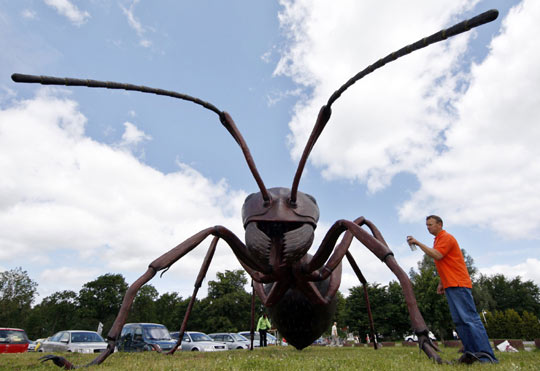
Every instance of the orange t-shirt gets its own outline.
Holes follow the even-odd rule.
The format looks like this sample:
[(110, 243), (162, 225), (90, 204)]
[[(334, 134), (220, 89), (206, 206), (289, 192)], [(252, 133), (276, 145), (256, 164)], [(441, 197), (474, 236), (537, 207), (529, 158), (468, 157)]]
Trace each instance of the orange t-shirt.
[(440, 277), (443, 288), (452, 287), (465, 287), (472, 288), (472, 283), (460, 248), (455, 238), (444, 230), (440, 231), (435, 238), (435, 239), (433, 248), (438, 251), (443, 255), (443, 258), (439, 260), (435, 260), (435, 264)]

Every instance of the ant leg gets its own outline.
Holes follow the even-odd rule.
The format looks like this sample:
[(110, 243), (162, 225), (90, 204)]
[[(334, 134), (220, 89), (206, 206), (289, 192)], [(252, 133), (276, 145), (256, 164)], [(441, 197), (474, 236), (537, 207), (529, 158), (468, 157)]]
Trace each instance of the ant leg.
[(197, 278), (195, 283), (193, 293), (187, 308), (179, 333), (179, 339), (176, 344), (167, 354), (170, 355), (174, 354), (177, 349), (181, 344), (185, 330), (187, 326), (188, 320), (192, 310), (197, 293), (201, 286), (207, 272), (210, 264), (214, 255), (219, 237), (214, 237), (211, 243), (208, 251), (204, 259)]
[(369, 299), (367, 287), (367, 282), (349, 251), (347, 251), (346, 256), (353, 270), (362, 284), (363, 288), (364, 296), (366, 303), (370, 328), (370, 333), (374, 349), (378, 349), (378, 344), (376, 340), (375, 333), (374, 323), (371, 309)]
[[(356, 220), (367, 225), (375, 236), (371, 235), (366, 231), (354, 222), (343, 220), (338, 220), (329, 230), (323, 240), (319, 249), (309, 263), (302, 265), (302, 272), (310, 277), (311, 280), (322, 280), (329, 276), (332, 272), (341, 262), (351, 244), (346, 242), (354, 236), (383, 262), (385, 263), (398, 279), (402, 288), (407, 305), (410, 319), (413, 328), (419, 337), (419, 346), (430, 357), (439, 363), (443, 362), (436, 352), (438, 349), (436, 345), (432, 343), (428, 336), (428, 329), (419, 310), (413, 290), (412, 285), (408, 277), (398, 264), (389, 248), (380, 233), (372, 223), (362, 218)], [(335, 244), (339, 236), (342, 232), (347, 232), (344, 237), (342, 242), (334, 249)]]
[[(240, 263), (246, 270), (254, 275), (259, 275), (263, 276), (271, 273), (271, 268), (260, 264), (251, 257), (246, 247), (242, 241), (228, 229), (222, 226), (215, 226), (203, 230), (189, 238), (169, 251), (165, 253), (151, 263), (146, 272), (129, 287), (124, 297), (121, 307), (115, 320), (107, 336), (108, 347), (105, 351), (101, 353), (91, 362), (85, 366), (100, 364), (114, 351), (115, 346), (126, 320), (132, 304), (137, 293), (142, 286), (153, 278), (158, 271), (170, 268), (173, 264), (200, 244), (205, 239), (210, 235), (221, 238), (227, 242)], [(67, 359), (57, 356), (45, 356), (44, 361), (52, 360), (58, 366), (70, 369), (78, 367), (65, 360)]]
[(386, 264), (398, 279), (402, 288), (407, 305), (412, 326), (418, 338), (419, 347), (431, 358), (437, 361), (438, 363), (442, 363), (442, 360), (436, 352), (441, 350), (431, 341), (428, 335), (429, 331), (419, 310), (411, 283), (409, 278), (407, 275), (399, 265), (392, 254), (384, 260)]
[(252, 279), (252, 285), (251, 304), (251, 308), (250, 329), (250, 350), (254, 349), (254, 330), (255, 324), (254, 326), (255, 318), (255, 294), (254, 283)]
[[(113, 353), (119, 333), (124, 324), (128, 313), (135, 296), (139, 289), (154, 276), (156, 272), (153, 268), (149, 267), (147, 271), (137, 280), (130, 286), (124, 297), (122, 305), (118, 315), (107, 337), (108, 346), (106, 350), (102, 352), (92, 361), (81, 367), (88, 367), (88, 366), (101, 364), (109, 355)], [(43, 362), (50, 360), (56, 365), (68, 369), (73, 369), (78, 368), (81, 366), (76, 366), (69, 362), (64, 357), (51, 355), (47, 355), (39, 359)], [(119, 327), (120, 330), (113, 331)]]
[[(341, 249), (347, 251), (346, 254), (347, 258), (357, 277), (362, 284), (366, 303), (370, 328), (370, 335), (375, 349), (378, 349), (378, 345), (375, 336), (375, 331), (372, 313), (370, 305), (367, 287), (367, 282), (360, 269), (348, 250), (353, 238), (352, 232), (347, 231), (338, 246)], [(363, 217), (355, 219), (354, 223), (360, 226), (366, 223), (377, 239), (386, 244), (380, 232), (368, 221)], [(327, 297), (333, 297), (339, 287), (339, 280), (336, 285), (331, 283), (328, 291), (327, 292)], [(336, 275), (334, 270), (331, 275), (331, 279), (335, 277)], [(341, 273), (338, 271), (337, 276), (341, 277)]]

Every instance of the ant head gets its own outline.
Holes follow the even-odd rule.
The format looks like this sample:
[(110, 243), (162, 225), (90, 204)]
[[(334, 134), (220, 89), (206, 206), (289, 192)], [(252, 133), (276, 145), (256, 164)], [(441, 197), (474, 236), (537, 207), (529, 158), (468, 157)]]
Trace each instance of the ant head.
[(242, 209), (242, 215), (244, 224), (246, 245), (252, 255), (257, 257), (258, 261), (273, 266), (290, 265), (294, 264), (306, 255), (314, 240), (314, 233), (319, 217), (319, 210), (315, 199), (307, 194), (298, 192), (297, 202), (291, 203), (291, 190), (287, 188), (270, 188), (268, 192), (269, 199), (265, 201), (261, 192), (252, 194), (247, 197)]
[(268, 189), (268, 194), (271, 196), (269, 201), (264, 200), (261, 192), (250, 194), (245, 201), (242, 210), (242, 216), (244, 228), (251, 222), (299, 223), (306, 223), (310, 224), (315, 228), (319, 218), (319, 210), (315, 198), (308, 194), (298, 192), (296, 202), (292, 205), (290, 201), (291, 190), (287, 188), (279, 187)]

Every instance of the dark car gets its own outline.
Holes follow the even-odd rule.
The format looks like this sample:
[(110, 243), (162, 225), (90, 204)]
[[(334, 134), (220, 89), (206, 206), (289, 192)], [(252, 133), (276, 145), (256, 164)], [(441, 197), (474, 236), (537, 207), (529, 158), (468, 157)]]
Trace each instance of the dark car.
[(168, 330), (164, 325), (151, 323), (130, 323), (124, 325), (119, 339), (116, 344), (117, 351), (133, 352), (150, 351), (160, 349), (165, 352), (170, 350), (176, 345), (176, 340), (172, 339)]
[(21, 353), (26, 352), (29, 344), (29, 340), (24, 330), (15, 328), (0, 328), (0, 353)]

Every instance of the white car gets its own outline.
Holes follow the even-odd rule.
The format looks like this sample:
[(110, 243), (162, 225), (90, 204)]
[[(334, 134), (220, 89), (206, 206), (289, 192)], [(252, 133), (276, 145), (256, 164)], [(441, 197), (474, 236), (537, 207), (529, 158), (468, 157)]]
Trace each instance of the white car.
[(107, 343), (97, 332), (81, 330), (71, 330), (67, 331), (61, 331), (44, 341), (38, 349), (39, 352), (67, 352), (90, 353), (99, 353), (107, 349)]
[[(408, 342), (417, 342), (418, 340), (417, 335), (415, 334), (411, 334), (413, 335), (408, 335), (404, 337), (404, 340)], [(429, 333), (429, 337), (432, 341), (436, 341), (437, 340), (433, 333), (430, 330)]]
[(214, 341), (223, 343), (227, 346), (229, 350), (242, 349), (249, 349), (249, 340), (243, 336), (235, 333), (214, 333), (207, 336), (211, 337)]
[[(207, 352), (220, 351), (224, 351), (228, 350), (227, 346), (223, 343), (216, 342), (211, 338), (207, 335), (201, 332), (186, 331), (183, 336), (181, 346), (182, 351), (203, 351)], [(174, 331), (170, 336), (174, 339), (178, 339), (179, 333)]]
[[(267, 332), (267, 345), (277, 345), (278, 343), (277, 338), (271, 334)], [(259, 332), (255, 331), (254, 334), (254, 347), (259, 347), (260, 343), (260, 336)], [(243, 336), (250, 342), (251, 337), (250, 335), (250, 331), (241, 331), (243, 332), (238, 332), (238, 334)], [(283, 345), (288, 345), (286, 342), (281, 344)]]

